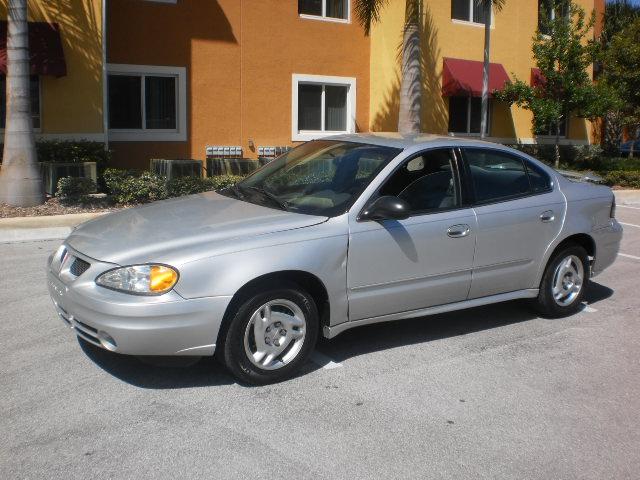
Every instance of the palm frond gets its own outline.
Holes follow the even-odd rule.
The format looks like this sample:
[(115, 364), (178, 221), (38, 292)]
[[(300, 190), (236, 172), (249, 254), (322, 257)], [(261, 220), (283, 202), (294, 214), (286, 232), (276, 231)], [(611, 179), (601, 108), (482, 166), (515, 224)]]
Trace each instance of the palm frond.
[(388, 0), (354, 0), (354, 12), (359, 22), (364, 29), (366, 35), (370, 35), (371, 25), (376, 22), (379, 21), (381, 12)]
[(506, 4), (506, 0), (476, 0), (478, 5), (484, 6), (483, 5), (487, 2), (491, 4), (493, 9), (497, 12), (501, 11), (505, 5)]

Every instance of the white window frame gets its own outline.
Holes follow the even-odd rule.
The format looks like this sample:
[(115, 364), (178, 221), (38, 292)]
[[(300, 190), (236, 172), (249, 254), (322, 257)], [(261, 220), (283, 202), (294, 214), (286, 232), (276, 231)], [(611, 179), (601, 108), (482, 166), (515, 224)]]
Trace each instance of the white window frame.
[[(471, 132), (471, 118), (472, 104), (471, 100), (474, 98), (480, 98), (478, 97), (467, 96), (467, 109), (466, 128), (466, 132), (455, 132), (449, 131), (449, 133), (455, 136), (465, 137), (480, 137), (480, 132), (474, 133)], [(493, 109), (492, 101), (493, 100), (489, 99), (488, 111), (488, 115), (487, 136), (490, 136), (491, 132), (492, 123)], [(449, 109), (449, 116), (450, 114), (450, 107)]]
[[(141, 89), (142, 129), (117, 129), (109, 128), (109, 140), (115, 141), (187, 141), (187, 135), (187, 76), (185, 67), (120, 64), (107, 64), (107, 75), (125, 75), (142, 77), (141, 82)], [(145, 103), (145, 76), (164, 76), (176, 78), (176, 129), (144, 129), (146, 112)], [(105, 103), (108, 109), (109, 97), (108, 91)]]
[[(43, 104), (42, 101), (42, 75), (29, 75), (29, 77), (34, 76), (38, 76), (38, 103), (39, 111), (38, 109), (39, 128), (33, 128), (33, 133), (41, 133), (42, 129), (42, 124), (43, 120), (42, 109)], [(4, 135), (5, 128), (0, 128), (0, 135)], [(32, 126), (33, 124), (33, 116), (31, 116), (32, 120)], [(5, 93), (5, 103), (6, 101), (6, 91)], [(6, 117), (5, 119), (5, 126), (6, 124)], [(5, 107), (5, 113), (6, 111), (6, 105)]]
[[(328, 76), (301, 74), (292, 74), (292, 141), (307, 141), (332, 135), (350, 133), (355, 133), (356, 95), (356, 78), (351, 77)], [(300, 84), (309, 84), (335, 86), (348, 86), (346, 111), (346, 131), (308, 130), (298, 130), (298, 88)], [(325, 91), (323, 87), (321, 106), (321, 126), (324, 130), (325, 118)]]
[[(457, 19), (452, 17), (451, 19), (452, 23), (456, 23), (458, 24), (484, 28), (485, 24), (476, 22), (473, 21), (473, 10), (475, 5), (477, 5), (477, 0), (469, 0), (470, 10), (469, 19), (465, 20)], [(491, 8), (490, 17), (490, 26), (493, 30), (494, 26), (494, 19), (493, 8)], [(453, 11), (452, 9), (451, 15), (453, 15)]]
[(322, 0), (322, 14), (320, 15), (305, 14), (299, 13), (299, 17), (303, 19), (311, 20), (315, 20), (340, 23), (351, 23), (351, 0), (345, 0), (346, 4), (347, 12), (347, 18), (345, 19), (330, 17), (326, 17), (326, 4), (327, 0)]

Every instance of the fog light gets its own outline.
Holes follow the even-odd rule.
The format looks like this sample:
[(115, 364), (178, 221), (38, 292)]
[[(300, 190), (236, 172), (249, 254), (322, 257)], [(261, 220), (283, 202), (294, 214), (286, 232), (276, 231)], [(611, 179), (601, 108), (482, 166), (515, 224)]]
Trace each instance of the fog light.
[(106, 349), (111, 351), (115, 351), (117, 349), (117, 345), (114, 339), (104, 331), (98, 331), (97, 336), (102, 346)]

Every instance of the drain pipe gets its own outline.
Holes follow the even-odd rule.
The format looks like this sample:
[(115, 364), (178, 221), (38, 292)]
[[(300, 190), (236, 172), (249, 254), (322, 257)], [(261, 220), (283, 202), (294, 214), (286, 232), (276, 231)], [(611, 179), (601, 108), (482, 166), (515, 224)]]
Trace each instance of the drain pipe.
[(109, 151), (108, 120), (108, 92), (107, 79), (108, 81), (107, 72), (107, 0), (102, 0), (102, 95), (103, 117), (103, 127), (104, 147), (105, 151)]

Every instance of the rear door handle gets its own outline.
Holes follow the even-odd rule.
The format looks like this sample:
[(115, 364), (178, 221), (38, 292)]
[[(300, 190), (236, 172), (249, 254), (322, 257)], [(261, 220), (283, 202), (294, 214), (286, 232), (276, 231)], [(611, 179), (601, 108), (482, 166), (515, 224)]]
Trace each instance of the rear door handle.
[(470, 232), (470, 227), (466, 224), (461, 224), (457, 225), (450, 226), (447, 230), (447, 235), (452, 238), (458, 238), (467, 236)]
[(548, 210), (540, 214), (540, 220), (545, 223), (552, 222), (555, 220), (555, 216), (553, 211), (552, 210)]

